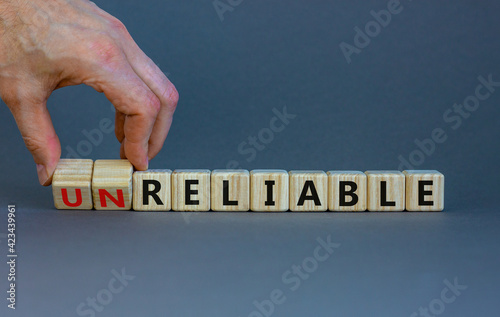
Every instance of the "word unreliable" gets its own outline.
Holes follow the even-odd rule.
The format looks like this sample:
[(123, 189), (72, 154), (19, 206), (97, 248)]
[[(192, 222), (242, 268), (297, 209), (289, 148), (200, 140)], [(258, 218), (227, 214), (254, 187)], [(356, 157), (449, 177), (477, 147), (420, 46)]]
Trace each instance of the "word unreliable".
[(141, 211), (289, 211), (420, 211), (442, 211), (444, 207), (444, 175), (434, 170), (377, 171), (367, 171), (363, 173), (358, 171), (320, 171), (246, 170), (163, 170), (135, 171), (128, 160), (105, 160), (61, 159), (55, 171), (52, 184), (55, 207), (59, 209), (134, 210)]

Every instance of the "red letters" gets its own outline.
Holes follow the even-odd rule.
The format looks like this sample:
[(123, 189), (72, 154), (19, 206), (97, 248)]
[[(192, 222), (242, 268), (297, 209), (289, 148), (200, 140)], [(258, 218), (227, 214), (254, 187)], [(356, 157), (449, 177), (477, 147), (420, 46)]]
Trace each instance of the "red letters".
[(117, 207), (124, 208), (125, 204), (123, 194), (123, 190), (119, 189), (117, 189), (117, 199), (110, 194), (107, 190), (103, 189), (99, 189), (99, 195), (100, 199), (101, 207), (107, 207), (107, 202), (106, 197), (110, 199)]
[(82, 203), (82, 196), (81, 189), (77, 188), (78, 189), (75, 189), (76, 198), (76, 202), (74, 203), (69, 202), (68, 193), (67, 194), (67, 189), (63, 188), (61, 190), (62, 195), (63, 203), (69, 207), (73, 207), (74, 208), (80, 206)]

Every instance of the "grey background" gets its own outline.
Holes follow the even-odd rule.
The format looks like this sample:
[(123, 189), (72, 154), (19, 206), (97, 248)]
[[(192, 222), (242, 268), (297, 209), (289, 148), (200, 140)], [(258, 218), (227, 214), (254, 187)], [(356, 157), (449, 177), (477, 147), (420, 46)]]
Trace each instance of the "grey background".
[[(402, 1), (403, 9), (348, 65), (339, 47), (340, 42), (353, 43), (354, 27), (362, 27), (371, 20), (370, 11), (386, 9), (387, 1), (244, 1), (220, 20), (211, 1), (156, 1), (108, 0), (95, 3), (122, 20), (140, 46), (169, 76), (182, 95), (172, 129), (162, 152), (151, 164), (151, 168), (224, 168), (232, 159), (245, 169), (264, 168), (337, 170), (398, 169), (400, 155), (406, 158), (417, 148), (413, 140), (429, 138), (433, 129), (442, 127), (448, 137), (417, 169), (439, 169), (446, 177), (446, 210), (441, 213), (194, 213), (74, 212), (54, 210), (50, 188), (39, 187), (34, 166), (6, 106), (0, 108), (1, 167), (0, 233), (7, 233), (7, 203), (17, 205), (18, 292), (17, 311), (7, 310), (7, 300), (1, 300), (0, 315), (25, 316), (77, 316), (76, 307), (106, 287), (113, 276), (111, 271), (124, 269), (136, 278), (96, 316), (248, 316), (255, 308), (252, 301), (268, 299), (272, 289), (282, 289), (287, 300), (274, 308), (273, 316), (408, 316), (440, 297), (445, 279), (469, 286), (454, 302), (446, 305), (443, 316), (497, 316), (500, 275), (498, 192), (500, 88), (454, 131), (442, 118), (445, 111), (474, 93), (480, 75), (500, 81), (498, 1)], [(50, 99), (50, 110), (66, 156), (68, 146), (75, 149), (85, 137), (81, 131), (96, 129), (102, 119), (115, 117), (105, 97), (82, 85), (56, 91)], [(283, 273), (313, 254), (318, 239), (329, 236), (341, 246), (293, 291), (282, 280)], [(285, 107), (297, 117), (251, 160), (237, 146), (268, 126), (274, 109)], [(119, 146), (112, 132), (85, 157), (97, 159), (118, 157)], [(0, 289), (7, 290), (7, 265), (0, 264)], [(0, 256), (6, 260), (7, 242), (4, 234), (0, 239)]]

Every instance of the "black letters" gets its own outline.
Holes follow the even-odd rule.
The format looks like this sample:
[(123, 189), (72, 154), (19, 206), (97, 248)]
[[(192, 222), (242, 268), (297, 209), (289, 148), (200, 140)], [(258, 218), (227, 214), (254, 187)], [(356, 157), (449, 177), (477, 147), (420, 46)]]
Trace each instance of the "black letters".
[(264, 182), (267, 187), (267, 199), (265, 202), (265, 206), (275, 206), (275, 202), (273, 199), (273, 188), (275, 184), (275, 181), (273, 180), (268, 180)]
[[(339, 196), (340, 201), (339, 202), (339, 206), (352, 206), (356, 205), (358, 201), (358, 196), (354, 193), (357, 189), (357, 185), (355, 182), (349, 181), (340, 181), (339, 184)], [(346, 202), (346, 197), (347, 195), (352, 197), (352, 198), (350, 202)], [(346, 186), (350, 186), (350, 190), (346, 192)]]
[[(304, 187), (301, 194), (297, 205), (299, 206), (303, 206), (306, 199), (307, 200), (313, 200), (316, 206), (321, 206), (321, 203), (315, 187), (314, 182), (309, 180), (310, 181), (305, 181)], [(311, 195), (307, 195), (307, 193), (310, 188), (311, 192)]]
[(426, 195), (432, 195), (432, 191), (426, 191), (424, 187), (428, 185), (430, 186), (434, 185), (432, 180), (423, 181), (425, 180), (419, 180), (418, 183), (418, 196), (419, 206), (433, 206), (433, 201), (426, 201), (425, 198)]
[(191, 195), (196, 195), (198, 194), (198, 190), (191, 189), (191, 185), (195, 185), (199, 184), (199, 181), (197, 180), (185, 180), (185, 204), (188, 205), (199, 205), (199, 200), (191, 200)]
[[(148, 180), (144, 179), (143, 182), (143, 205), (149, 205), (149, 196), (152, 196), (155, 201), (157, 205), (164, 205), (157, 193), (161, 190), (161, 184), (159, 181), (155, 180)], [(152, 190), (149, 189), (149, 185), (154, 185), (154, 189)]]
[(223, 205), (226, 206), (236, 206), (238, 205), (238, 201), (230, 201), (229, 198), (229, 181), (227, 180), (223, 180)]
[(381, 196), (380, 198), (381, 202), (381, 206), (396, 206), (396, 202), (394, 201), (387, 201), (387, 186), (386, 181), (381, 181), (381, 190), (380, 192)]

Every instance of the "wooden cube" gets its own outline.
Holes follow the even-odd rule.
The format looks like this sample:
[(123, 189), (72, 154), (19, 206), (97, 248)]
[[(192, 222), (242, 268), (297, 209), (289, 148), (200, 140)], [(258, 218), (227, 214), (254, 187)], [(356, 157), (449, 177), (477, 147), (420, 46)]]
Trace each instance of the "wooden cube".
[(94, 208), (97, 210), (130, 210), (132, 206), (132, 187), (133, 165), (127, 160), (96, 160), (94, 164), (92, 184), (92, 189), (94, 204)]
[(171, 177), (172, 171), (167, 169), (162, 170), (135, 171), (133, 175), (133, 209), (137, 211), (167, 211), (171, 210)]
[(213, 170), (211, 178), (211, 200), (212, 210), (217, 211), (249, 211), (250, 192), (249, 194), (250, 187), (249, 184), (249, 172), (246, 170)]
[(436, 170), (408, 170), (404, 171), (406, 186), (406, 209), (409, 211), (442, 211), (444, 208), (444, 175)]
[(328, 179), (328, 209), (331, 211), (365, 211), (367, 204), (367, 178), (365, 174), (359, 171), (327, 171)]
[(289, 207), (289, 176), (287, 171), (283, 170), (254, 170), (250, 172), (250, 209), (253, 211), (287, 211)]
[(291, 211), (327, 211), (327, 206), (328, 182), (326, 173), (322, 171), (289, 171), (289, 207)]
[(367, 189), (368, 193), (367, 202), (367, 207), (369, 211), (403, 211), (405, 208), (405, 178), (404, 174), (398, 171), (366, 171), (367, 179)]
[(52, 182), (52, 188), (55, 207), (58, 209), (78, 209), (89, 210), (93, 208), (91, 187), (93, 168), (93, 161), (89, 159), (61, 159), (58, 164), (53, 175)]
[(210, 211), (210, 180), (211, 170), (175, 170), (172, 174), (172, 209), (175, 211)]

